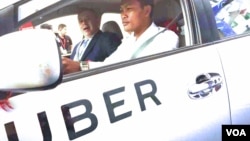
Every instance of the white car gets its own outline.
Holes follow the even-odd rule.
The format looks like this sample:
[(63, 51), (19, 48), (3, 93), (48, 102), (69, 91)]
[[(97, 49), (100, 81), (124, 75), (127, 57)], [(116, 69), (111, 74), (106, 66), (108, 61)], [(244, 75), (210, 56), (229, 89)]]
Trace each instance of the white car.
[[(85, 71), (64, 75), (62, 71), (61, 56), (53, 37), (52, 32), (36, 29), (39, 25), (60, 17), (75, 16), (78, 8), (95, 8), (104, 15), (109, 14), (119, 15), (119, 8), (120, 0), (66, 0), (42, 1), (22, 0), (0, 8), (0, 48), (1, 52), (0, 59), (0, 83), (1, 97), (0, 105), (5, 104), (0, 111), (0, 141), (7, 141), (95, 141), (99, 140), (116, 141), (140, 140), (147, 141), (215, 141), (226, 140), (234, 138), (238, 140), (250, 140), (250, 95), (248, 87), (250, 78), (250, 54), (249, 50), (250, 34), (249, 28), (250, 24), (250, 0), (155, 0), (154, 22), (173, 22), (169, 28), (178, 34), (180, 41), (180, 45), (178, 49), (113, 64)], [(106, 16), (101, 23), (114, 20), (113, 16)], [(123, 37), (126, 34), (120, 25)], [(13, 95), (5, 95), (9, 91)], [(120, 22), (118, 17), (115, 22)], [(7, 97), (9, 101), (4, 101)]]

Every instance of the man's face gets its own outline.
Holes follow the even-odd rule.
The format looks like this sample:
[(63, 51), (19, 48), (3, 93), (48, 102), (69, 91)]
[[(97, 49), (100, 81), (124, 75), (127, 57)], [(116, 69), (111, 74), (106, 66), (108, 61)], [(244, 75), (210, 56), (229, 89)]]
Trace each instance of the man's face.
[(128, 32), (134, 32), (140, 29), (143, 24), (145, 18), (148, 18), (147, 12), (146, 12), (144, 7), (143, 9), (139, 1), (137, 0), (122, 0), (121, 2), (121, 6), (120, 6), (122, 22), (124, 27), (124, 30)]
[(64, 35), (62, 36), (66, 35), (67, 31), (67, 27), (63, 27), (65, 28), (61, 28), (60, 31), (61, 35)]
[(100, 19), (94, 15), (91, 11), (85, 11), (81, 13), (80, 13), (78, 17), (78, 20), (81, 31), (82, 29), (83, 34), (85, 37), (89, 37), (89, 38), (93, 36), (99, 29), (100, 21)]

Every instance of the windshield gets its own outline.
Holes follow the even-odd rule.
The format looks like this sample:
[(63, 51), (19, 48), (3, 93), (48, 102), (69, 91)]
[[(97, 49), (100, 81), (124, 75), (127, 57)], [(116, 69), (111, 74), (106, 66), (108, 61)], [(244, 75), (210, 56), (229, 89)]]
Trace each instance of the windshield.
[(61, 0), (53, 0), (45, 1), (37, 0), (33, 0), (31, 1), (30, 1), (20, 6), (18, 10), (18, 21), (19, 21), (25, 18), (31, 14), (32, 14), (40, 10), (57, 2)]
[(4, 0), (6, 1), (1, 0), (0, 3), (0, 9), (2, 9), (9, 5), (10, 5), (19, 1), (21, 0)]

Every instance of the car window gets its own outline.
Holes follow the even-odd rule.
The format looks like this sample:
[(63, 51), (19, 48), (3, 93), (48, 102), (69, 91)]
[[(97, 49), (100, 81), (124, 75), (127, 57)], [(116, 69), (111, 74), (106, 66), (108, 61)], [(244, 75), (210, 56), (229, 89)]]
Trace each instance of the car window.
[[(190, 32), (187, 26), (185, 26), (185, 21), (183, 17), (181, 16), (182, 12), (181, 4), (177, 1), (173, 0), (167, 1), (163, 0), (159, 0), (155, 2), (155, 4), (153, 14), (153, 20), (156, 25), (166, 28), (172, 31), (179, 37), (179, 46), (177, 47), (182, 47), (187, 45), (191, 45), (192, 42), (188, 42), (186, 45), (186, 39), (189, 39), (188, 34), (186, 37), (186, 34)], [(80, 42), (83, 36), (79, 28), (79, 27), (76, 15), (72, 15), (68, 16), (64, 16), (59, 18), (56, 17), (47, 21), (45, 21), (34, 27), (36, 28), (40, 28), (41, 24), (45, 24), (44, 23), (52, 25), (54, 33), (55, 31), (56, 33), (58, 29), (58, 25), (62, 23), (67, 25), (67, 35), (71, 36), (72, 42), (73, 42), (71, 52), (74, 49), (76, 44)], [(102, 29), (104, 24), (110, 21), (116, 22), (118, 25), (122, 33), (123, 38), (124, 37), (128, 37), (130, 35), (124, 29), (122, 23), (120, 11), (116, 11), (116, 13), (114, 12), (106, 12), (102, 13), (100, 29)], [(153, 54), (159, 53), (164, 51), (168, 51), (170, 49), (164, 49), (163, 48), (158, 50), (160, 51), (156, 51)], [(182, 18), (177, 18), (180, 16)]]
[(10, 0), (6, 1), (0, 1), (0, 9), (6, 8), (5, 7), (15, 3), (16, 2), (21, 1), (19, 0)]
[(250, 1), (248, 0), (210, 0), (211, 5), (213, 9), (218, 30), (222, 38), (232, 36), (241, 34), (245, 33), (250, 32)]
[[(58, 30), (58, 25), (61, 24), (65, 24), (67, 27), (67, 36), (68, 34), (71, 38), (73, 43), (73, 47), (80, 41), (81, 41), (83, 36), (79, 28), (78, 22), (77, 19), (77, 15), (72, 15), (68, 16), (64, 16), (59, 18), (55, 18), (48, 21), (46, 21), (40, 24), (35, 26), (35, 28), (41, 28), (39, 27), (43, 24), (48, 24), (52, 26), (52, 29), (56, 34)], [(120, 15), (119, 13), (104, 13), (103, 15), (102, 13), (100, 29), (102, 29), (103, 24), (104, 24), (110, 21), (114, 21), (118, 24), (120, 29), (121, 29), (123, 37), (128, 36), (128, 33), (124, 31), (121, 20)]]
[(19, 21), (25, 18), (31, 14), (36, 12), (46, 7), (59, 1), (61, 0), (53, 0), (45, 1), (37, 0), (33, 0), (31, 1), (30, 1), (22, 5), (18, 8), (18, 21)]
[[(24, 22), (30, 22), (31, 28), (40, 28), (40, 25), (46, 23), (52, 25), (54, 33), (58, 31), (58, 25), (62, 23), (67, 25), (67, 35), (71, 36), (72, 42), (72, 46), (71, 50), (72, 52), (76, 44), (80, 42), (83, 37), (79, 27), (76, 15), (75, 16), (77, 10), (72, 10), (78, 8), (73, 4), (66, 5), (63, 10), (59, 10), (55, 8), (56, 12), (52, 10), (45, 14), (44, 13), (43, 8), (50, 4), (48, 2), (38, 7), (34, 8), (27, 8), (36, 2), (29, 2), (19, 7), (18, 8), (19, 14), (18, 19), (20, 23)], [(188, 14), (187, 9), (183, 8), (184, 3), (183, 5), (182, 1), (174, 0), (167, 0), (169, 1), (161, 0), (156, 0), (155, 2), (153, 14), (153, 20), (156, 25), (167, 28), (172, 31), (178, 36), (179, 40), (179, 45), (177, 47), (183, 47), (193, 45), (199, 42), (195, 41), (196, 35), (193, 35), (194, 25), (190, 24), (186, 24), (191, 19)], [(116, 5), (118, 9), (113, 9), (109, 6), (103, 5), (102, 9), (98, 9), (102, 13), (101, 24), (100, 28), (102, 29), (102, 25), (110, 21), (113, 21), (117, 23), (122, 33), (122, 36), (125, 37), (129, 36), (129, 33), (125, 32), (121, 21), (121, 17), (119, 9), (119, 4), (117, 1)], [(160, 47), (158, 51), (152, 50), (156, 52), (148, 51), (147, 55), (141, 55), (145, 56), (159, 53), (171, 50), (170, 47)], [(93, 7), (83, 1), (78, 1), (77, 4), (81, 5), (81, 7)], [(27, 15), (35, 12), (34, 18)], [(101, 7), (100, 2), (96, 2), (95, 5)], [(59, 0), (54, 0), (56, 1), (51, 1), (51, 5), (52, 4)], [(44, 14), (43, 16), (38, 17), (40, 13)], [(165, 44), (166, 39), (160, 41), (164, 41), (162, 44)], [(36, 16), (36, 12), (41, 12), (39, 13)], [(182, 13), (187, 13), (185, 15)], [(118, 64), (120, 61), (117, 61)], [(181, 15), (179, 19), (179, 15)], [(169, 40), (170, 42), (173, 40)]]
[(82, 39), (82, 34), (79, 28), (78, 22), (77, 20), (77, 16), (75, 15), (71, 15), (69, 16), (65, 16), (57, 18), (52, 19), (48, 21), (46, 21), (36, 26), (35, 28), (41, 28), (39, 27), (43, 24), (48, 24), (52, 26), (52, 30), (56, 33), (58, 32), (58, 28), (59, 24), (65, 24), (67, 27), (67, 35), (69, 35), (70, 36), (72, 40), (73, 46)]

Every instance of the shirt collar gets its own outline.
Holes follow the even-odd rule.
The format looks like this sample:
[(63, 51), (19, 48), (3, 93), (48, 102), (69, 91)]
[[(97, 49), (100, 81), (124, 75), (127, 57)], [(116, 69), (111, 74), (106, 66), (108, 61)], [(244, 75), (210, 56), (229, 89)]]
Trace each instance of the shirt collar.
[(94, 36), (100, 32), (100, 30), (99, 30), (90, 37), (85, 37), (84, 40), (91, 40)]
[(131, 35), (133, 39), (133, 40), (137, 42), (142, 42), (148, 39), (158, 32), (159, 32), (160, 28), (157, 26), (156, 25), (153, 21), (150, 26), (145, 30), (137, 40), (137, 41), (136, 40), (136, 39), (133, 32)]

